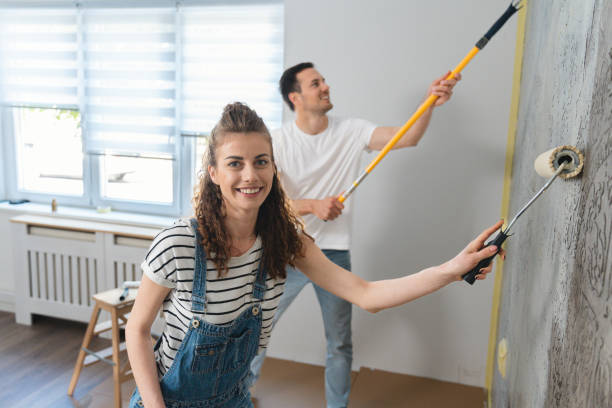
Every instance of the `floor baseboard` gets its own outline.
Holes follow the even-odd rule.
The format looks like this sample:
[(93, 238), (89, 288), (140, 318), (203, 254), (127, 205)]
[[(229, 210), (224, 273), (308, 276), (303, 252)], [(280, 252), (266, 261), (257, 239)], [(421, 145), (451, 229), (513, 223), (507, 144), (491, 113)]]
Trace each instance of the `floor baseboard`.
[(0, 290), (0, 311), (2, 311), (14, 313), (15, 311), (15, 295), (11, 292), (3, 290)]

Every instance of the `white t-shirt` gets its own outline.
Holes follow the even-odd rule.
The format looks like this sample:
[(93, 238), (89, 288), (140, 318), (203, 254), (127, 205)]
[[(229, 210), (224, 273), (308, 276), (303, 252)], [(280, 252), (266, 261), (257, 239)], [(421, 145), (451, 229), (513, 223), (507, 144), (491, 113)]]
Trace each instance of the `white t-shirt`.
[[(172, 227), (162, 230), (154, 239), (142, 265), (143, 272), (150, 279), (160, 285), (173, 289), (163, 302), (163, 313), (166, 323), (163, 331), (161, 344), (155, 354), (159, 377), (163, 376), (172, 363), (189, 327), (193, 314), (191, 310), (194, 272), (195, 246), (195, 236), (189, 222), (180, 219)], [(226, 325), (231, 323), (254, 302), (253, 294), (253, 286), (260, 261), (262, 249), (261, 238), (258, 236), (253, 246), (241, 256), (229, 258), (227, 276), (219, 277), (214, 263), (207, 258), (206, 287), (207, 312), (197, 312), (200, 319), (215, 325)], [(262, 327), (260, 336), (258, 353), (267, 347), (273, 326), (273, 318), (283, 291), (285, 279), (266, 278), (266, 290), (262, 304)]]
[[(368, 145), (376, 125), (361, 119), (345, 119), (328, 116), (328, 126), (326, 130), (316, 135), (310, 135), (301, 131), (293, 121), (286, 122), (281, 128), (273, 131), (272, 136), (275, 162), (278, 168), (281, 182), (289, 198), (294, 200), (303, 199), (321, 199), (331, 196), (337, 196), (349, 187), (364, 169), (360, 168), (360, 157), (362, 152), (369, 151)], [(307, 233), (313, 236), (318, 246), (323, 249), (349, 250), (350, 246), (351, 218), (352, 203), (350, 199), (344, 202), (345, 208), (341, 215), (332, 221), (324, 222), (312, 214), (304, 215), (304, 220)]]

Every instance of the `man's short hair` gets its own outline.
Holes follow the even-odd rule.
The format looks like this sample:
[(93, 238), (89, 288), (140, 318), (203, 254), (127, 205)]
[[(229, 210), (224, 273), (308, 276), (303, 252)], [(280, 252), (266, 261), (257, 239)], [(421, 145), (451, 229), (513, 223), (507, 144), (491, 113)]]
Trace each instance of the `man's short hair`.
[(292, 92), (301, 92), (301, 90), (297, 78), (297, 74), (306, 69), (310, 68), (314, 68), (314, 64), (310, 62), (304, 62), (293, 66), (285, 70), (281, 77), (279, 81), (279, 89), (283, 99), (288, 105), (293, 112), (295, 108), (293, 103), (289, 100), (289, 94)]

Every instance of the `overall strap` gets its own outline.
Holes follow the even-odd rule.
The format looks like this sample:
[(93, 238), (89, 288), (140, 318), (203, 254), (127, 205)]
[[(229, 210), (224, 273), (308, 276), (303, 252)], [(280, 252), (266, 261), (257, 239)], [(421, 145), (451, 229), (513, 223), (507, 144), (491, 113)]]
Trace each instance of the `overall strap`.
[(206, 275), (207, 271), (206, 266), (206, 254), (202, 244), (202, 238), (198, 229), (198, 224), (197, 219), (193, 218), (191, 220), (191, 225), (196, 237), (195, 248), (195, 260), (193, 284), (192, 295), (192, 311), (197, 312), (204, 312), (206, 305)]
[(253, 297), (258, 300), (263, 300), (265, 293), (267, 289), (266, 284), (266, 278), (267, 274), (265, 268), (263, 264), (264, 255), (262, 249), (262, 255), (260, 259), (259, 266), (258, 266), (256, 279), (253, 286)]

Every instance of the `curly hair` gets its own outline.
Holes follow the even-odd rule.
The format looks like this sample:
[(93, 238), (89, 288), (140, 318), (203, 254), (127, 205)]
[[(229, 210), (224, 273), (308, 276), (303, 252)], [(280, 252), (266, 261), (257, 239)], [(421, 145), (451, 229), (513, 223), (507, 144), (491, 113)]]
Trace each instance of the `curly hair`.
[[(204, 154), (202, 170), (192, 200), (198, 225), (198, 229), (202, 237), (202, 244), (208, 256), (216, 264), (219, 276), (227, 275), (232, 240), (224, 224), (225, 208), (220, 187), (213, 182), (207, 169), (208, 165), (217, 166), (216, 149), (223, 144), (225, 135), (229, 133), (258, 133), (265, 136), (272, 150), (271, 136), (261, 117), (244, 103), (236, 102), (226, 106), (220, 119), (213, 129), (208, 139), (207, 153)], [(286, 264), (294, 266), (295, 258), (303, 255), (303, 246), (299, 236), (304, 228), (301, 220), (294, 212), (281, 186), (275, 168), (271, 190), (259, 209), (254, 232), (261, 237), (263, 253), (262, 264), (270, 278), (286, 278)], [(272, 153), (272, 161), (274, 164), (274, 157)]]

